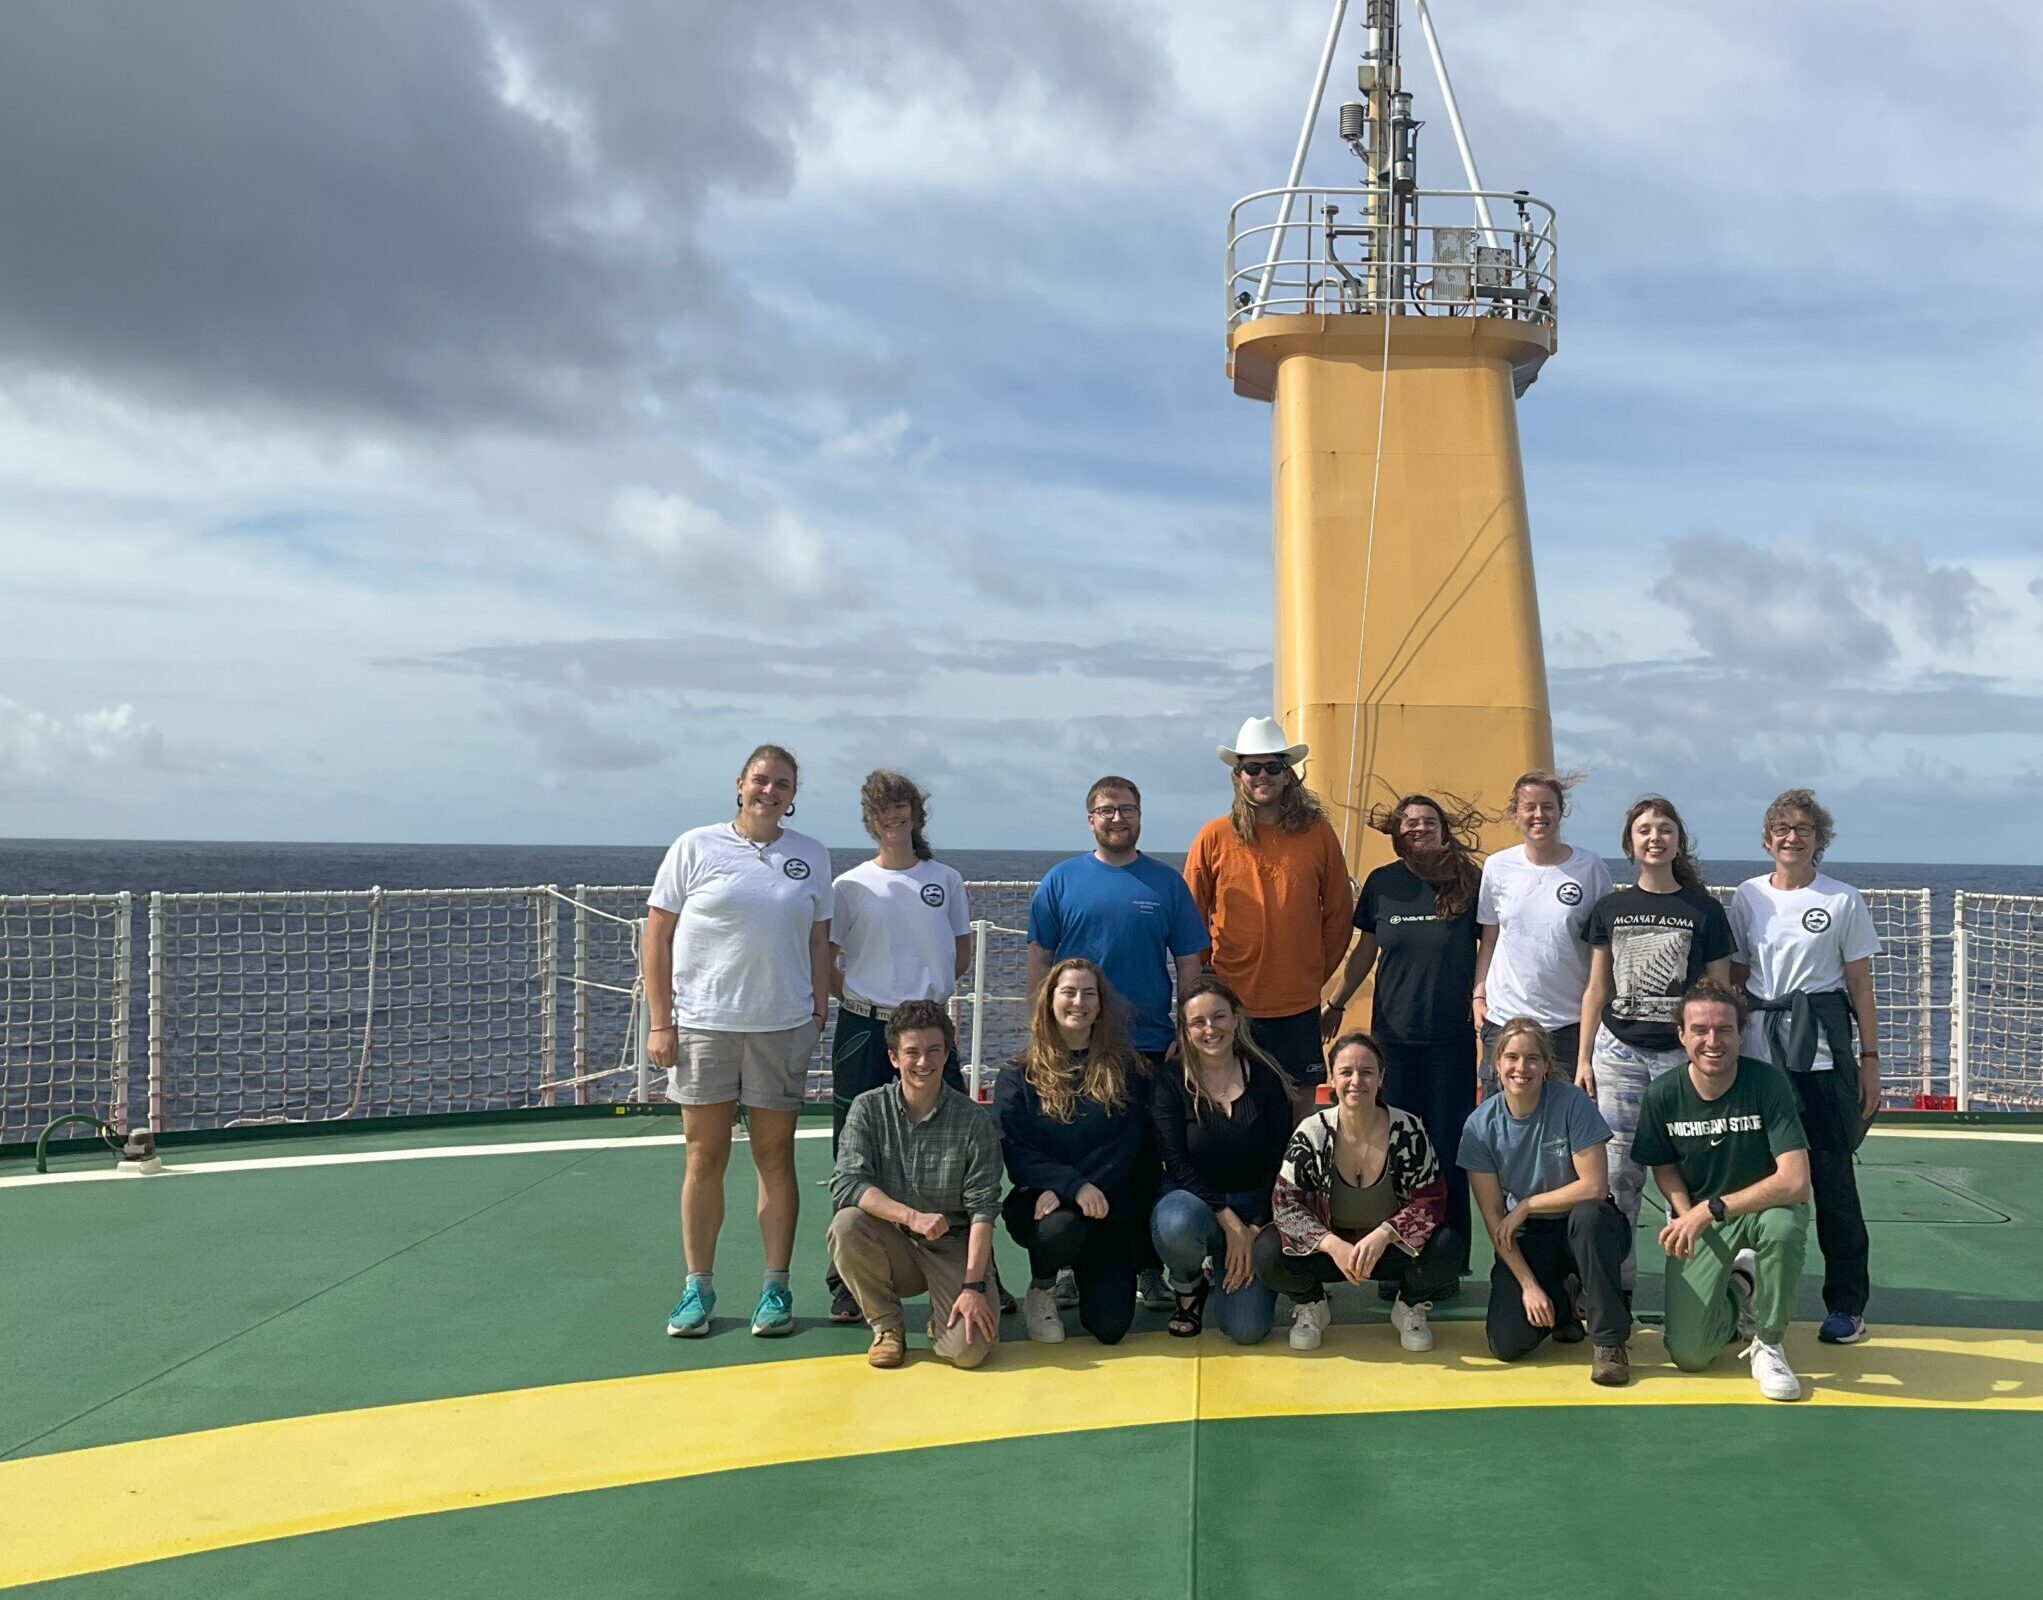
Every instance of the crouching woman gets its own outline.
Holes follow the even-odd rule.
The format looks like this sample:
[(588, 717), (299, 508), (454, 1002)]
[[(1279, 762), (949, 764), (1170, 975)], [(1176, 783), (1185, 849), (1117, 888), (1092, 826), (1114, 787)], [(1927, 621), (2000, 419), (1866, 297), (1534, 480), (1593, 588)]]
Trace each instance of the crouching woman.
[(1292, 1349), (1317, 1349), (1331, 1317), (1324, 1286), (1337, 1281), (1390, 1283), (1397, 1288), (1390, 1315), (1404, 1350), (1431, 1350), (1434, 1340), (1426, 1319), (1433, 1297), (1454, 1285), (1465, 1245), (1443, 1221), (1447, 1193), (1435, 1153), (1418, 1116), (1382, 1103), (1383, 1062), (1373, 1037), (1354, 1031), (1333, 1041), (1328, 1073), (1336, 1104), (1309, 1117), (1292, 1133), (1273, 1193), (1273, 1224), (1255, 1240), (1254, 1264), (1261, 1283), (1293, 1301)]

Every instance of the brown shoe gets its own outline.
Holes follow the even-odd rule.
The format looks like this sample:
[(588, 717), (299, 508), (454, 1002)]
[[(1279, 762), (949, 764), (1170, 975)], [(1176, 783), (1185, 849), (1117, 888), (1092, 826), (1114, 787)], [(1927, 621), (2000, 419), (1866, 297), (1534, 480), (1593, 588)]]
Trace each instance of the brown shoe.
[(1591, 1382), (1602, 1386), (1620, 1387), (1628, 1385), (1630, 1378), (1628, 1348), (1624, 1345), (1609, 1347), (1599, 1345), (1593, 1348)]
[(902, 1329), (895, 1327), (881, 1327), (875, 1329), (868, 1357), (869, 1365), (882, 1370), (902, 1367), (905, 1357), (905, 1341)]

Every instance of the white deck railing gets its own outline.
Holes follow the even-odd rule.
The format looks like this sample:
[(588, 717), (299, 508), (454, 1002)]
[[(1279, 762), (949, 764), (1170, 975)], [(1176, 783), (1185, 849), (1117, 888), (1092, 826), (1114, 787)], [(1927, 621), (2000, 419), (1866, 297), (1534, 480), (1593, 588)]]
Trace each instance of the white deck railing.
[[(60, 1115), (81, 1115), (163, 1131), (640, 1100), (658, 1096), (636, 1016), (637, 944), (644, 886), (540, 886), (494, 889), (150, 895), (143, 913), (126, 895), (0, 897), (0, 1144), (31, 1140)], [(1884, 948), (1874, 967), (1891, 1104), (2043, 1111), (2043, 896), (1957, 894), (1946, 898), (1920, 888), (1865, 891)], [(971, 883), (975, 962), (952, 1007), (967, 1064), (982, 1081), (1018, 1050), (1025, 1035), (1026, 918), (1033, 882)], [(808, 1078), (810, 1099), (829, 1099), (827, 1032)]]

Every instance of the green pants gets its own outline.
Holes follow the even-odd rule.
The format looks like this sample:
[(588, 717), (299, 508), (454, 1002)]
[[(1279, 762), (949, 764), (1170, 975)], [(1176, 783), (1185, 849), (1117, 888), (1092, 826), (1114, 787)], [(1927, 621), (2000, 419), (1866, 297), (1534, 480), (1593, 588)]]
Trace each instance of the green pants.
[(1685, 1371), (1707, 1368), (1734, 1334), (1741, 1300), (1732, 1276), (1733, 1256), (1748, 1247), (1756, 1253), (1754, 1312), (1760, 1339), (1778, 1345), (1792, 1314), (1804, 1260), (1811, 1214), (1807, 1203), (1727, 1219), (1702, 1233), (1693, 1256), (1684, 1261), (1670, 1258), (1666, 1261), (1664, 1343), (1671, 1360)]

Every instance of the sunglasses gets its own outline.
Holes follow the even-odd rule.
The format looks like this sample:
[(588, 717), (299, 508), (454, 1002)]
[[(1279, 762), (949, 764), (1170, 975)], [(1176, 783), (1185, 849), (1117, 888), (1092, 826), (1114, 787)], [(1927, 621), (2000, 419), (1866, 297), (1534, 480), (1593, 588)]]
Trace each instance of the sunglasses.
[(1282, 761), (1257, 761), (1243, 760), (1236, 763), (1237, 772), (1251, 777), (1264, 776), (1276, 776), (1289, 770), (1289, 764)]

